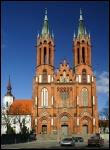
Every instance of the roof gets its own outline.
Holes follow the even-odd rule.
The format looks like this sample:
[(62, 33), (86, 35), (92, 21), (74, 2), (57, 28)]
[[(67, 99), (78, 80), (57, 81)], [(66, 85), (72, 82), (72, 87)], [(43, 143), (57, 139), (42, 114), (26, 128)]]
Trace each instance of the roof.
[(109, 120), (99, 120), (99, 124), (100, 128), (101, 126), (105, 126), (109, 127)]
[(14, 101), (10, 107), (9, 109), (9, 113), (7, 114), (14, 115), (27, 115), (32, 114), (32, 99), (18, 99), (14, 100)]

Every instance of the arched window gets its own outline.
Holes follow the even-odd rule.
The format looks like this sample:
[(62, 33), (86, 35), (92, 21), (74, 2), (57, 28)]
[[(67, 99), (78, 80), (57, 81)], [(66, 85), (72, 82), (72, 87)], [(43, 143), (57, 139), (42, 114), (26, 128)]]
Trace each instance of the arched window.
[(48, 43), (46, 42), (48, 41), (44, 40), (44, 44)]
[(87, 83), (87, 76), (86, 69), (83, 69), (82, 72), (82, 81), (83, 83)]
[(44, 64), (46, 64), (46, 54), (47, 56), (46, 51), (46, 47), (44, 47)]
[(39, 59), (38, 57), (39, 61), (39, 65), (41, 65), (41, 47), (39, 50)]
[(48, 106), (48, 90), (45, 88), (43, 88), (41, 92), (41, 106), (43, 107)]
[(83, 88), (81, 92), (82, 107), (83, 106), (88, 106), (88, 90), (85, 88)]
[(86, 48), (82, 47), (82, 62), (85, 63), (85, 49)]
[(67, 116), (63, 116), (61, 119), (61, 121), (68, 121), (68, 117)]
[(80, 60), (79, 49), (78, 47), (77, 52), (77, 62), (79, 65)]
[(51, 64), (51, 49), (49, 47), (49, 64)]
[(47, 82), (47, 70), (44, 69), (43, 71), (42, 80), (43, 83)]
[(6, 107), (8, 107), (8, 102), (6, 102)]

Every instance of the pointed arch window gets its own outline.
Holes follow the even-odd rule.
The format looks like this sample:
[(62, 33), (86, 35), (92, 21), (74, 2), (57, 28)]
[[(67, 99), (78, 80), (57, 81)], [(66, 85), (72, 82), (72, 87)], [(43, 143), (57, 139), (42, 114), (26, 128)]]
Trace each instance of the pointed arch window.
[(77, 48), (77, 62), (79, 65), (80, 61), (80, 57), (79, 52), (79, 48)]
[(38, 57), (39, 61), (39, 65), (41, 65), (41, 47), (39, 50), (39, 59)]
[(85, 49), (86, 48), (82, 47), (82, 62), (85, 63)]
[(86, 69), (83, 69), (82, 72), (82, 81), (83, 83), (87, 83), (87, 76)]
[(46, 47), (44, 47), (44, 64), (46, 64), (46, 58), (47, 52), (46, 51)]
[(47, 107), (48, 105), (48, 90), (45, 88), (43, 88), (41, 92), (41, 106), (43, 107)]
[(6, 107), (8, 107), (8, 102), (6, 102)]
[(47, 82), (47, 70), (45, 69), (43, 70), (42, 81), (43, 83)]
[(83, 106), (85, 107), (88, 106), (88, 90), (85, 88), (83, 88), (81, 92), (82, 105)]
[(51, 48), (49, 48), (49, 64), (51, 64)]

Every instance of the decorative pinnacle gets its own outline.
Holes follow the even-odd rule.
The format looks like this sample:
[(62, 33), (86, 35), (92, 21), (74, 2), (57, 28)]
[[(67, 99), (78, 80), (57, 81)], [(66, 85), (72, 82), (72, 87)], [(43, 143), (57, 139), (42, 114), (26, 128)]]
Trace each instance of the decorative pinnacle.
[(78, 20), (83, 20), (82, 13), (81, 7), (80, 9), (80, 19)]
[(39, 38), (39, 33), (38, 31), (37, 38)]
[(74, 39), (76, 37), (75, 32), (74, 30)]
[(54, 34), (52, 29), (52, 36), (54, 39)]
[(87, 34), (86, 27), (85, 29), (85, 36)]
[(90, 37), (90, 31), (89, 33), (89, 39)]

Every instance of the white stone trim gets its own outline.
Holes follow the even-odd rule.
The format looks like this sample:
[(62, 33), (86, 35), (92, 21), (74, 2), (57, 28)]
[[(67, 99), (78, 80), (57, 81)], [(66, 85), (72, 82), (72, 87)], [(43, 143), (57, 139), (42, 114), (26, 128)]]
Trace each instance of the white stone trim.
[(37, 118), (35, 118), (35, 125), (37, 125)]
[(51, 75), (48, 75), (48, 83), (52, 82), (51, 81)]
[(77, 126), (79, 126), (79, 118), (77, 118)]
[(39, 75), (39, 83), (43, 82), (42, 81), (42, 75)]
[(38, 82), (38, 77), (36, 77), (36, 82)]
[(78, 82), (78, 76), (76, 76), (76, 82)]
[(95, 118), (93, 118), (93, 124), (95, 127)]
[(79, 75), (79, 83), (81, 83), (81, 75)]
[(53, 127), (53, 118), (51, 118), (51, 124)]
[(93, 105), (95, 105), (95, 96), (92, 96), (93, 100)]
[(52, 75), (51, 80), (53, 83), (53, 77)]
[(90, 83), (90, 75), (87, 75), (87, 83)]
[(94, 81), (94, 77), (92, 75), (92, 83)]
[(35, 105), (37, 105), (37, 95), (35, 98)]

